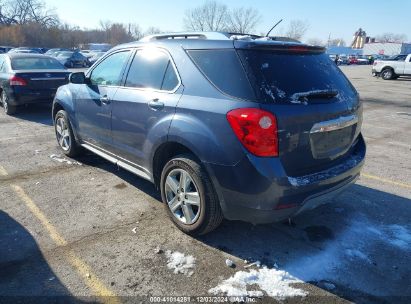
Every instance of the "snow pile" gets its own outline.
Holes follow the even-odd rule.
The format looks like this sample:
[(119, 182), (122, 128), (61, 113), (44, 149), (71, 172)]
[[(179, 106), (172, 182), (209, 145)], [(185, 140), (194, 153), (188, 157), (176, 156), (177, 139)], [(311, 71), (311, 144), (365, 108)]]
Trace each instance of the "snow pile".
[[(359, 218), (352, 220), (347, 229), (341, 232), (337, 239), (327, 244), (324, 249), (319, 252), (312, 254), (307, 253), (303, 256), (286, 265), (285, 269), (294, 276), (304, 281), (337, 280), (344, 284), (349, 284), (363, 290), (371, 290), (374, 286), (369, 286), (362, 276), (352, 276), (352, 269), (356, 267), (364, 267), (373, 263), (378, 251), (381, 246), (385, 246), (389, 250), (397, 252), (398, 250), (411, 251), (411, 230), (405, 226), (397, 225), (377, 225), (362, 217)], [(387, 260), (387, 265), (382, 264), (380, 267), (392, 267)]]
[(193, 270), (195, 266), (195, 259), (192, 255), (186, 256), (182, 253), (178, 252), (173, 252), (169, 250), (168, 249), (165, 253), (165, 254), (167, 258), (167, 266), (170, 270), (171, 268), (175, 274), (181, 273), (187, 276), (191, 276), (193, 274)]
[(52, 154), (51, 156), (50, 154), (50, 157), (51, 159), (60, 163), (65, 163), (69, 165), (79, 165), (81, 166), (82, 164), (78, 162), (74, 161), (71, 161), (59, 155)]
[[(209, 290), (209, 293), (216, 295), (225, 295), (229, 297), (263, 297), (265, 294), (271, 297), (279, 299), (284, 299), (289, 297), (306, 296), (307, 292), (291, 286), (294, 283), (303, 283), (283, 270), (264, 268), (256, 270), (246, 271), (238, 271), (235, 275), (224, 281), (216, 287)], [(252, 285), (255, 290), (247, 290), (247, 286), (251, 288)]]

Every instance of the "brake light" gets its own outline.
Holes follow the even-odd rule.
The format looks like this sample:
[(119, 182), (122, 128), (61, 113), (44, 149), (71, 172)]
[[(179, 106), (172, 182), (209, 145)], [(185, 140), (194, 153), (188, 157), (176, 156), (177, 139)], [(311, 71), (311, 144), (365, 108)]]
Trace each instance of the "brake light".
[(227, 119), (235, 134), (246, 149), (253, 154), (260, 157), (278, 157), (278, 146), (277, 121), (275, 116), (269, 112), (254, 108), (243, 108), (234, 110), (227, 113)]
[(27, 84), (26, 80), (20, 77), (16, 76), (12, 76), (9, 80), (10, 86), (26, 86)]

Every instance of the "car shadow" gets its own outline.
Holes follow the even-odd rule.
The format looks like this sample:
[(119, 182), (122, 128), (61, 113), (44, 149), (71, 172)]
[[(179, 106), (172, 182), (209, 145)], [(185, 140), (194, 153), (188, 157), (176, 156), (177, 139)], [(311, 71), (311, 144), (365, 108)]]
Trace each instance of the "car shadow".
[(161, 203), (161, 197), (160, 192), (156, 190), (154, 185), (150, 182), (124, 169), (119, 167), (112, 163), (93, 153), (87, 151), (86, 153), (80, 156), (76, 157), (76, 160), (80, 162), (84, 165), (95, 167), (104, 170), (117, 176), (126, 182), (142, 191)]
[(72, 296), (68, 290), (53, 271), (43, 256), (39, 247), (32, 235), (19, 223), (8, 214), (0, 209), (0, 303), (81, 303), (82, 301)]
[(18, 112), (16, 114), (12, 115), (17, 118), (49, 126), (53, 126), (52, 113), (51, 115), (52, 109), (52, 108), (51, 104), (32, 104), (30, 105), (22, 106), (18, 108)]
[[(359, 303), (410, 303), (411, 295), (409, 284), (411, 280), (411, 227), (408, 222), (411, 215), (411, 200), (374, 189), (358, 185), (354, 185), (333, 202), (298, 216), (290, 222), (254, 226), (250, 224), (233, 221), (225, 221), (218, 230), (197, 239), (205, 244), (223, 251), (248, 263), (258, 261), (270, 268), (284, 270), (304, 282), (309, 283), (347, 300)], [(244, 271), (245, 262), (240, 262), (237, 268)]]

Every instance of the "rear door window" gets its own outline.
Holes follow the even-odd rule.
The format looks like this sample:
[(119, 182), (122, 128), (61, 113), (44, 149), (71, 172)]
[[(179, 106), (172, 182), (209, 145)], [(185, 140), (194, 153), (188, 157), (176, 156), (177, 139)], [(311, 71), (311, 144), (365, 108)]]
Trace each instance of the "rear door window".
[(125, 66), (129, 58), (130, 51), (121, 51), (123, 52), (118, 52), (111, 55), (106, 58), (95, 68), (93, 70), (90, 77), (91, 84), (96, 85), (119, 86), (121, 82)]
[(224, 49), (220, 50), (189, 50), (188, 53), (198, 68), (215, 87), (224, 93), (230, 96), (242, 99), (255, 99), (255, 95), (253, 92), (249, 81), (236, 52), (234, 49)]
[(179, 82), (177, 75), (169, 56), (163, 51), (155, 49), (143, 49), (137, 51), (129, 70), (126, 81), (125, 86), (129, 87), (158, 90), (171, 91), (176, 88)]

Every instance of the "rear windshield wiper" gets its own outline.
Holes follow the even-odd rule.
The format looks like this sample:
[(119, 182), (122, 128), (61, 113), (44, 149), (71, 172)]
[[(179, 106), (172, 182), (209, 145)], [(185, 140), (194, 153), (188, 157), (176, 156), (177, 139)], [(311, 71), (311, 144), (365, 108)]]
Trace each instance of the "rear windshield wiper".
[(307, 102), (311, 99), (330, 99), (335, 97), (339, 95), (338, 91), (332, 90), (315, 90), (313, 91), (296, 93), (292, 95), (290, 99), (292, 103), (303, 103)]

